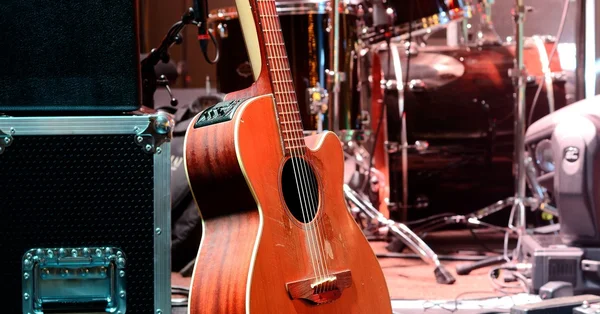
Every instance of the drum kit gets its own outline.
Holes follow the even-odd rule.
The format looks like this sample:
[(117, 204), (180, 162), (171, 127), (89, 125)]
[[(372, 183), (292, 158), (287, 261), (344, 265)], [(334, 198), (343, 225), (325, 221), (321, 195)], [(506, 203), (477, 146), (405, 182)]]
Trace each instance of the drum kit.
[[(516, 160), (519, 154), (520, 132), (524, 132), (520, 113), (531, 109), (533, 96), (539, 87), (543, 92), (533, 113), (534, 120), (566, 105), (565, 81), (557, 53), (551, 55), (554, 39), (548, 36), (523, 37), (521, 32), (516, 39), (504, 43), (496, 33), (491, 18), (494, 1), (510, 0), (294, 0), (277, 2), (277, 6), (304, 127), (312, 134), (328, 130), (337, 133), (342, 141), (346, 155), (345, 191), (353, 212), (385, 226), (426, 261), (436, 267), (435, 275), (439, 283), (454, 283), (454, 278), (443, 268), (434, 252), (406, 226), (390, 219), (390, 208), (402, 213), (399, 220), (405, 220), (407, 209), (427, 206), (427, 202), (411, 192), (410, 176), (411, 160), (427, 158), (440, 151), (463, 154), (473, 151), (489, 152), (498, 138), (511, 139)], [(217, 65), (217, 89), (224, 94), (251, 86), (254, 79), (236, 10), (232, 7), (212, 10), (208, 21), (210, 29), (217, 38), (222, 56)], [(522, 27), (525, 10), (521, 0), (516, 0), (514, 15), (517, 29)], [(514, 161), (518, 178), (522, 162)], [(497, 211), (500, 205), (495, 204), (489, 212)], [(525, 196), (518, 192), (513, 202)]]

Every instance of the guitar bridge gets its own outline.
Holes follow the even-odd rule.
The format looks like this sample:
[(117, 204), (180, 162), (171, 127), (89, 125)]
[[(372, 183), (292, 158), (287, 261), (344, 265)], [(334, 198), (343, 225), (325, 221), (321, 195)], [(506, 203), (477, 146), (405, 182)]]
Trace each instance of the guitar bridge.
[(289, 283), (286, 285), (289, 294), (292, 299), (303, 299), (314, 304), (323, 304), (332, 302), (341, 297), (343, 290), (351, 286), (352, 282), (351, 271), (349, 270), (338, 272), (324, 278), (318, 279), (315, 277)]

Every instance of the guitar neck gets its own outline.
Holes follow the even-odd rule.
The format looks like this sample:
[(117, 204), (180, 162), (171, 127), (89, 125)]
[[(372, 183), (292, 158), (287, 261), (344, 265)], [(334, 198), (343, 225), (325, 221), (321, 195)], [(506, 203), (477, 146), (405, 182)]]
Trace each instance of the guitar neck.
[(260, 33), (264, 47), (264, 57), (261, 59), (265, 61), (274, 97), (282, 144), (285, 151), (286, 155), (296, 155), (303, 154), (305, 149), (303, 127), (296, 96), (294, 83), (292, 78), (283, 36), (278, 15), (276, 9), (276, 2), (273, 0), (251, 0), (253, 9), (254, 20), (259, 22), (256, 29)]

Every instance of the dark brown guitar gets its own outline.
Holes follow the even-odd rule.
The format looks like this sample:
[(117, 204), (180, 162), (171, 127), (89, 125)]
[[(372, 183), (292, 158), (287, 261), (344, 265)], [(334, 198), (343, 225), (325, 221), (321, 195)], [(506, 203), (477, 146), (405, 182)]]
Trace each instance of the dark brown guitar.
[(203, 220), (203, 234), (192, 281), (190, 297), (190, 314), (211, 314), (264, 313), (287, 314), (299, 313), (392, 314), (390, 298), (382, 271), (368, 243), (347, 209), (343, 193), (343, 153), (339, 139), (331, 132), (305, 138), (274, 0), (238, 0), (237, 6), (252, 64), (257, 75), (256, 83), (248, 89), (228, 95), (226, 101), (207, 109), (195, 118), (187, 131), (185, 149), (185, 163), (189, 182)]

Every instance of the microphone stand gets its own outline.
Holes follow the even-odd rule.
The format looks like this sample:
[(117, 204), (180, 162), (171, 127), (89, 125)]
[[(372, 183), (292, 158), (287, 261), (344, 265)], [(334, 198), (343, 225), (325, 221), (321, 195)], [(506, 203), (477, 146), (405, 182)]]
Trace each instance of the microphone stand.
[(154, 109), (154, 94), (159, 86), (164, 86), (167, 90), (171, 98), (171, 104), (174, 108), (177, 104), (177, 100), (173, 97), (166, 78), (162, 76), (158, 78), (155, 71), (155, 66), (160, 62), (168, 63), (170, 59), (168, 49), (175, 44), (180, 44), (183, 40), (183, 39), (180, 33), (188, 24), (195, 24), (194, 19), (195, 17), (193, 8), (189, 8), (187, 12), (182, 16), (181, 20), (174, 24), (163, 39), (161, 44), (158, 48), (152, 49), (148, 56), (141, 61), (142, 89), (142, 104), (146, 107)]

